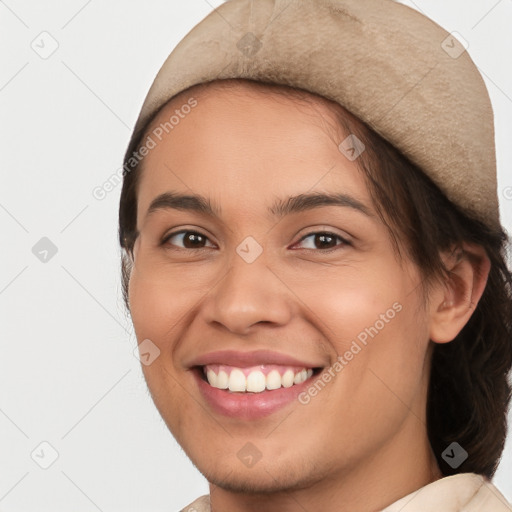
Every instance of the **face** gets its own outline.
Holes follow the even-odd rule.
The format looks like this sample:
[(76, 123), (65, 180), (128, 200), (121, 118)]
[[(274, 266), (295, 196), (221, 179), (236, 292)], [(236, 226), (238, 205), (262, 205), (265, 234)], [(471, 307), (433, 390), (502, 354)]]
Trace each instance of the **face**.
[[(139, 233), (134, 249), (134, 264), (129, 284), (130, 307), (138, 343), (145, 342), (158, 357), (142, 368), (156, 407), (185, 452), (209, 481), (230, 489), (264, 491), (298, 488), (364, 467), (375, 454), (397, 452), (425, 436), (424, 415), (428, 376), (429, 320), (422, 298), (420, 273), (409, 260), (398, 261), (388, 232), (375, 211), (361, 170), (337, 148), (348, 134), (334, 134), (325, 127), (335, 122), (326, 104), (316, 101), (309, 105), (242, 87), (234, 91), (211, 89), (209, 93), (194, 96), (197, 104), (145, 157), (138, 191), (137, 226)], [(190, 99), (185, 97), (166, 106), (148, 130), (148, 135)]]

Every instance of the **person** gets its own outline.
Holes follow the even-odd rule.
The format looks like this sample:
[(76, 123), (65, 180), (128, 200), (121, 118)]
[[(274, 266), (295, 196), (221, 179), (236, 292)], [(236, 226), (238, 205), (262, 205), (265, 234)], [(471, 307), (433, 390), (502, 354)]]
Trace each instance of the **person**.
[(422, 14), (393, 0), (230, 0), (210, 14), (186, 35), (164, 63), (146, 97), (125, 155), (119, 218), (124, 294), (140, 349), (143, 373), (153, 400), (170, 431), (209, 484), (210, 492), (182, 509), (188, 511), (316, 510), (361, 512), (512, 511), (512, 507), (492, 482), (504, 446), (511, 389), (506, 379), (512, 365), (512, 275), (506, 264), (507, 235), (499, 220), (492, 107), (483, 80), (461, 42)]

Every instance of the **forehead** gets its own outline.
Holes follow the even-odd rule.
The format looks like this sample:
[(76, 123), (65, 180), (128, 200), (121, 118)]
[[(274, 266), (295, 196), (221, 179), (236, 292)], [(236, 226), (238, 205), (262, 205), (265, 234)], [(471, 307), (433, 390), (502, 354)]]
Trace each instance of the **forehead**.
[(139, 213), (145, 212), (153, 197), (168, 190), (189, 191), (213, 198), (215, 202), (232, 204), (234, 208), (251, 209), (259, 201), (282, 195), (293, 195), (311, 191), (334, 191), (352, 194), (362, 199), (368, 195), (357, 162), (348, 160), (338, 147), (348, 134), (338, 124), (331, 102), (313, 95), (277, 92), (271, 89), (255, 88), (242, 83), (228, 88), (210, 86), (206, 89), (190, 90), (180, 95), (166, 105), (146, 131), (146, 136), (152, 137), (156, 144), (143, 161), (138, 193)]

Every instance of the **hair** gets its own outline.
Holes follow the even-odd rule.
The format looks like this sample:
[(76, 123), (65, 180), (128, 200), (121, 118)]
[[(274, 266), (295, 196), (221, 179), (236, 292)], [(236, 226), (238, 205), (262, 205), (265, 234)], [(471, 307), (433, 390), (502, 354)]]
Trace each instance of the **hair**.
[[(485, 289), (468, 322), (453, 341), (446, 343), (434, 343), (427, 400), (427, 432), (431, 446), (443, 475), (472, 472), (492, 478), (498, 466), (507, 435), (507, 415), (512, 393), (508, 375), (512, 366), (512, 274), (507, 266), (508, 237), (503, 228), (493, 229), (462, 211), (458, 206), (451, 202), (433, 181), (404, 155), (365, 123), (334, 101), (294, 87), (243, 79), (225, 79), (193, 86), (177, 95), (196, 93), (209, 94), (219, 88), (237, 89), (241, 84), (275, 94), (275, 98), (281, 95), (314, 105), (313, 99), (327, 103), (334, 114), (338, 126), (347, 134), (353, 134), (364, 143), (365, 150), (357, 159), (358, 166), (363, 173), (378, 214), (388, 229), (397, 253), (401, 258), (403, 248), (422, 273), (424, 291), (436, 279), (448, 279), (450, 272), (444, 267), (441, 252), (461, 249), (464, 242), (476, 244), (484, 248), (491, 264)], [(140, 164), (124, 175), (119, 212), (119, 239), (122, 250), (122, 279), (124, 300), (129, 311), (128, 292), (133, 246), (136, 236), (137, 185), (141, 169)], [(457, 442), (469, 455), (459, 467), (453, 468), (442, 458), (443, 451), (453, 442)], [(132, 137), (125, 155), (125, 166), (134, 151), (140, 147), (143, 136), (162, 107)]]

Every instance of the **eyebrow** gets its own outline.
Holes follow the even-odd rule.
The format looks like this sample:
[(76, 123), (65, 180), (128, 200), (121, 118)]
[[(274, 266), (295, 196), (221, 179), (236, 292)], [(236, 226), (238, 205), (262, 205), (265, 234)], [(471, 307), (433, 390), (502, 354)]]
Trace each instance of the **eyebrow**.
[[(360, 201), (350, 195), (341, 193), (305, 193), (283, 199), (277, 199), (273, 205), (268, 208), (268, 212), (275, 217), (283, 217), (287, 215), (326, 206), (339, 206), (351, 208), (364, 214), (369, 217), (373, 217), (373, 215), (368, 207)], [(195, 212), (218, 218), (221, 214), (221, 209), (212, 203), (209, 198), (196, 194), (183, 194), (172, 192), (166, 192), (156, 197), (151, 203), (147, 211), (147, 215), (159, 210), (172, 209)]]

